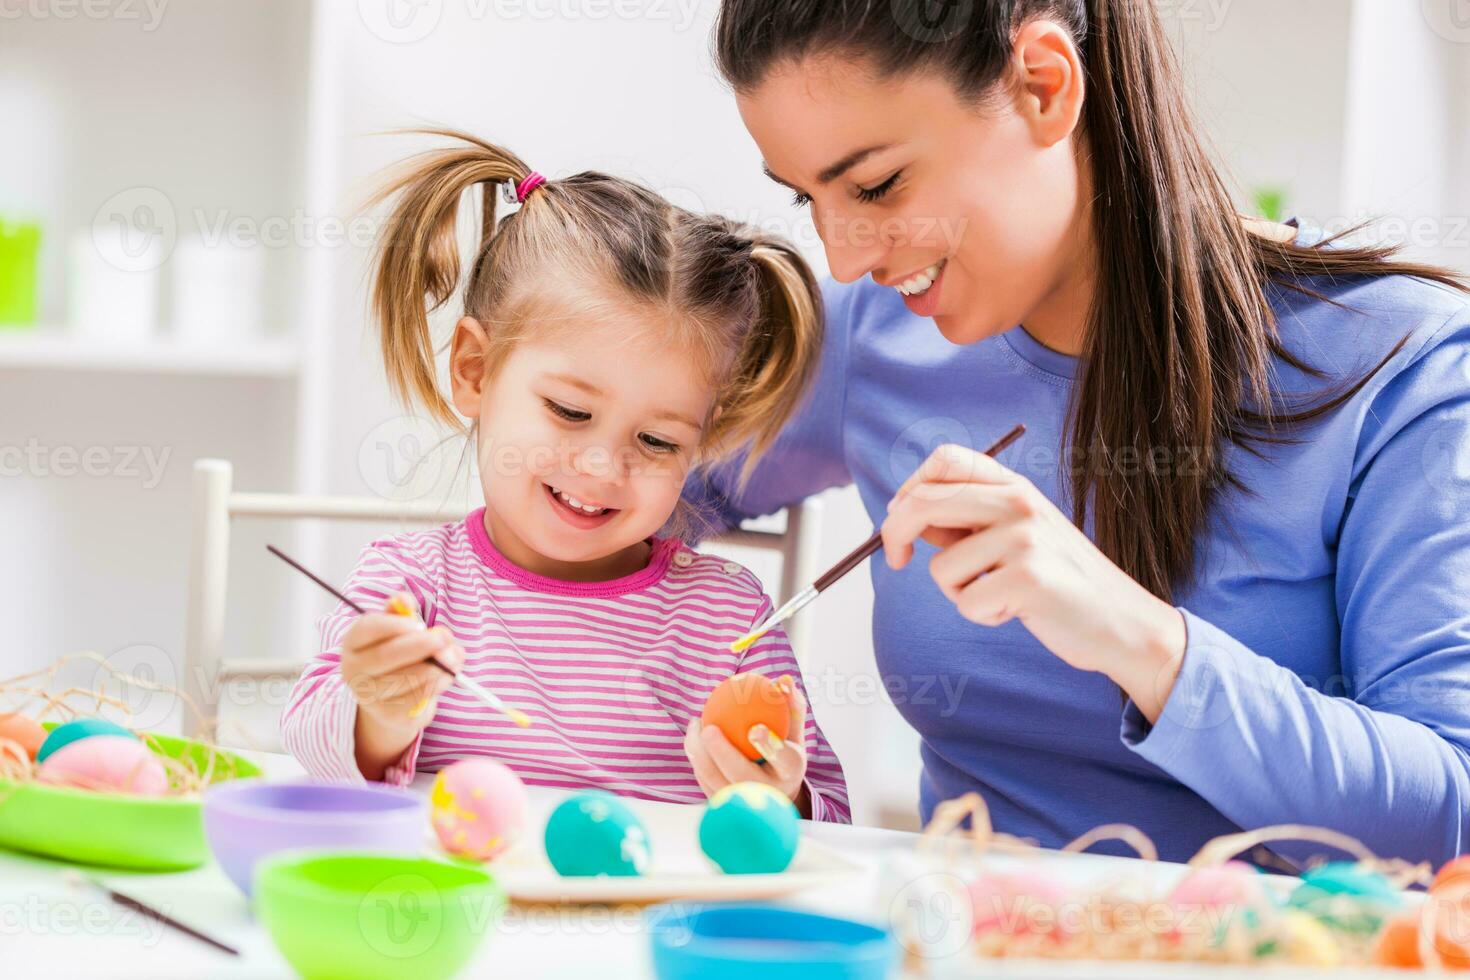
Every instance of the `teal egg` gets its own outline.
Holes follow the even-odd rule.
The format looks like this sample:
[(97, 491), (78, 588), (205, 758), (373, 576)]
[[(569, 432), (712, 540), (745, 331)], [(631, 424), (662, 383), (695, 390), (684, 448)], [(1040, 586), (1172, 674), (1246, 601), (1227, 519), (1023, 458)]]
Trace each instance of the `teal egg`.
[(1329, 862), (1302, 873), (1301, 882), (1288, 897), (1287, 906), (1305, 911), (1332, 928), (1354, 933), (1375, 933), (1388, 916), (1402, 906), (1402, 899), (1387, 878), (1379, 872), (1361, 867), (1351, 862)]
[(699, 827), (699, 843), (705, 854), (727, 874), (777, 873), (786, 869), (794, 858), (800, 837), (798, 810), (786, 796), (770, 786), (755, 782), (729, 784), (711, 798)]
[(648, 872), (651, 856), (650, 841), (645, 827), (633, 812), (614, 795), (599, 790), (573, 794), (556, 807), (546, 824), (544, 842), (548, 859), (558, 873), (568, 877), (619, 876), (638, 876)]
[(71, 743), (95, 735), (117, 735), (133, 738), (138, 736), (119, 725), (101, 718), (83, 718), (61, 724), (52, 729), (38, 750), (36, 762), (43, 762), (54, 752)]

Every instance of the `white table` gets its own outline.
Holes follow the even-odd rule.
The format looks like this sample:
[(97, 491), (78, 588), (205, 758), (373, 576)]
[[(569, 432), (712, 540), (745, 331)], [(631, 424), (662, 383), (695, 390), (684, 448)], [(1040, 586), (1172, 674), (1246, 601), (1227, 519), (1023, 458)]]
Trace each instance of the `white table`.
[[(65, 864), (0, 850), (0, 975), (10, 980), (45, 977), (248, 978), (293, 977), (293, 972), (251, 915), (247, 901), (215, 864), (168, 875), (94, 870), (92, 875), (119, 891), (143, 900), (241, 950), (241, 957), (231, 957), (119, 907), (97, 892), (77, 890), (64, 880)], [(648, 941), (640, 914), (627, 908), (511, 905), (462, 975), (537, 978), (641, 977), (651, 975)], [(884, 868), (913, 854), (919, 837), (913, 833), (818, 823), (805, 825), (804, 832), (835, 850), (862, 869), (845, 885), (809, 890), (784, 901), (821, 912), (883, 922), (889, 917)], [(1237, 971), (1143, 964), (1056, 964), (974, 960), (959, 955), (928, 964), (935, 975), (1097, 976), (1104, 972), (1121, 977), (1233, 976)], [(1162, 886), (1182, 871), (1179, 865), (1155, 864), (1099, 856), (1047, 854), (1054, 872), (1080, 882), (1122, 873), (1147, 877)], [(303, 771), (293, 758), (280, 754), (243, 752), (262, 766), (268, 779), (301, 778)], [(532, 787), (533, 800), (549, 801), (561, 792)], [(421, 773), (414, 786), (426, 792), (432, 777)], [(1297, 971), (1272, 971), (1282, 979)]]

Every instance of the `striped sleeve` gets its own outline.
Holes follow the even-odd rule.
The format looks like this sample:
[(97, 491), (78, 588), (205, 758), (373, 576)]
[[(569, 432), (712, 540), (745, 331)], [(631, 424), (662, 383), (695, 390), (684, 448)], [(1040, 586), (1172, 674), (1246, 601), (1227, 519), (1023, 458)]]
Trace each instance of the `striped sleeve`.
[[(811, 804), (811, 820), (838, 823), (851, 823), (851, 815), (845, 778), (840, 762), (817, 723), (801, 672), (784, 628), (776, 627), (766, 634), (746, 651), (738, 668), (740, 672), (755, 671), (776, 678), (788, 673), (806, 698), (808, 707), (804, 735), (807, 758), (806, 782)], [(772, 607), (769, 598), (763, 596), (761, 606), (752, 622), (752, 626), (768, 617)]]
[[(308, 663), (293, 688), (281, 718), (282, 745), (314, 777), (331, 781), (367, 782), (357, 765), (355, 747), (357, 702), (341, 675), (341, 642), (358, 613), (342, 603), (319, 621), (320, 637), (319, 653)], [(366, 548), (341, 592), (365, 610), (382, 609), (393, 592), (406, 591), (412, 595), (427, 624), (432, 625), (435, 609), (431, 580), (416, 557), (392, 541), (379, 541)], [(412, 780), (422, 731), (396, 763), (385, 770), (382, 782), (403, 786)]]

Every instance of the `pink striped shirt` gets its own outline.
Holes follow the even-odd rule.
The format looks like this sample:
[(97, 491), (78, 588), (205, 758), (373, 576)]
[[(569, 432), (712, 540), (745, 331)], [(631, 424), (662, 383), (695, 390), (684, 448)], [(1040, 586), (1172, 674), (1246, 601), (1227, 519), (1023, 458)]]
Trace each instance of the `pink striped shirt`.
[[(632, 575), (606, 582), (582, 583), (550, 579), (514, 566), (492, 545), (479, 509), (463, 522), (378, 540), (368, 546), (343, 591), (363, 608), (379, 610), (396, 590), (413, 594), (426, 624), (447, 626), (466, 652), (463, 672), (533, 717), (533, 727), (521, 729), (456, 685), (440, 696), (433, 719), (384, 776), (384, 781), (404, 785), (416, 770), (435, 771), (465, 757), (492, 756), (510, 767), (528, 783), (569, 788), (596, 788), (647, 799), (696, 804), (705, 799), (682, 746), (685, 732), (718, 682), (736, 672), (756, 671), (775, 677), (789, 673), (800, 685), (800, 672), (785, 633), (775, 629), (742, 654), (731, 653), (729, 644), (770, 612), (771, 604), (755, 575), (736, 563), (693, 551), (675, 539), (656, 538), (648, 566)], [(362, 782), (354, 751), (356, 704), (340, 675), (340, 642), (356, 615), (342, 604), (321, 621), (321, 651), (298, 679), (282, 717), (282, 743), (314, 776)], [(851, 816), (841, 765), (809, 712), (805, 732), (813, 819), (847, 823)]]

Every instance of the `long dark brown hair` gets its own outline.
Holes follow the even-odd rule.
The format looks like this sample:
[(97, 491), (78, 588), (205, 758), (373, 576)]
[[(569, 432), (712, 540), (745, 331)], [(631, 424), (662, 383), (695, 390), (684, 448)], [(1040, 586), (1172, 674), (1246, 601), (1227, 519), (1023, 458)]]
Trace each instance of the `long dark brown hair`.
[[(1193, 572), (1195, 541), (1216, 490), (1224, 484), (1247, 490), (1223, 465), (1228, 442), (1259, 454), (1263, 443), (1288, 441), (1290, 428), (1326, 414), (1353, 396), (1406, 343), (1407, 335), (1364, 376), (1329, 385), (1312, 404), (1284, 404), (1269, 384), (1274, 359), (1322, 379), (1327, 375), (1294, 356), (1280, 341), (1267, 289), (1274, 283), (1324, 299), (1312, 286), (1313, 277), (1409, 275), (1463, 289), (1454, 272), (1396, 259), (1393, 246), (1350, 247), (1336, 240), (1313, 245), (1280, 242), (1248, 232), (1182, 98), (1184, 88), (1168, 37), (1148, 0), (723, 0), (714, 32), (718, 69), (738, 92), (752, 90), (776, 64), (824, 53), (859, 59), (884, 79), (927, 70), (948, 78), (961, 98), (981, 102), (1005, 82), (1014, 31), (1033, 18), (1047, 17), (1069, 30), (1085, 63), (1087, 87), (1081, 133), (1095, 192), (1093, 211), (1099, 278), (1069, 415), (1070, 492), (1076, 524), (1083, 526), (1091, 507), (1097, 547), (1133, 578), (1167, 602)], [(1187, 449), (1198, 465), (1119, 467), (1113, 463), (1122, 449), (1138, 460), (1179, 460)]]

